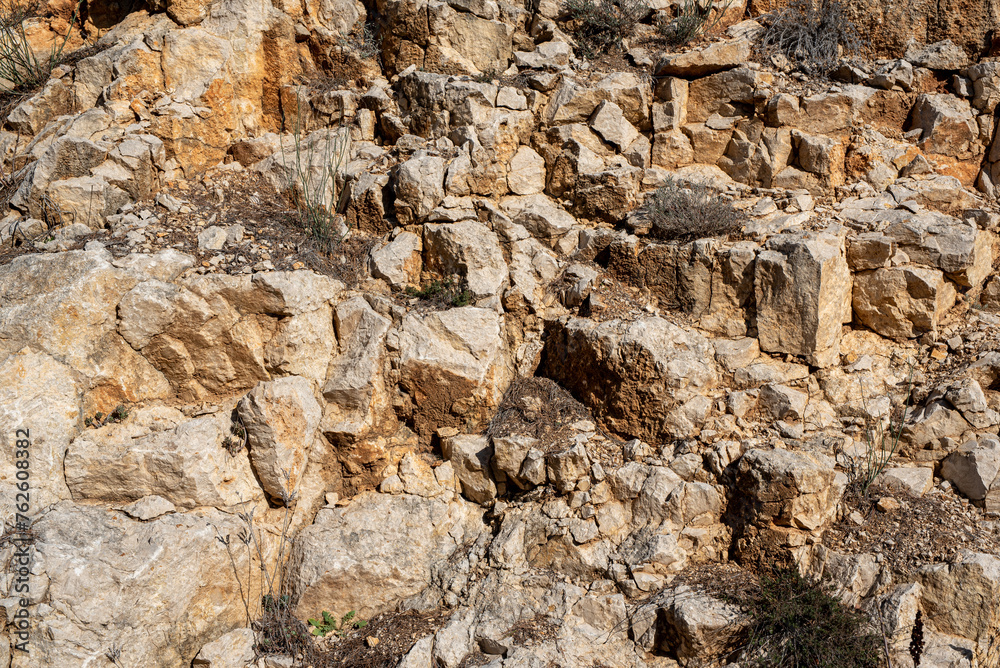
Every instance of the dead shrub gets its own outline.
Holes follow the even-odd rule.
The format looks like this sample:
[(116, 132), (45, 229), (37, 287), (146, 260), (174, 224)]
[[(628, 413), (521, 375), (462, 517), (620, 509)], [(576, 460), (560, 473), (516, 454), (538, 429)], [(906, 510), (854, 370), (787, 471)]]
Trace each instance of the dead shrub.
[(780, 54), (786, 57), (806, 73), (815, 76), (825, 76), (836, 67), (842, 57), (853, 55), (861, 49), (862, 43), (854, 23), (849, 20), (841, 4), (835, 0), (793, 0), (787, 7), (773, 12), (764, 17), (766, 27), (757, 46), (758, 54), (767, 57)]
[(623, 40), (632, 35), (637, 24), (651, 12), (650, 8), (641, 0), (566, 0), (563, 5), (569, 19), (573, 35), (578, 41), (583, 56), (589, 58), (597, 57), (613, 48), (622, 49)]
[(664, 241), (687, 241), (738, 233), (746, 221), (745, 215), (733, 207), (732, 202), (723, 196), (717, 195), (706, 187), (694, 184), (686, 187), (670, 179), (666, 184), (651, 194), (641, 208), (633, 214), (637, 221), (649, 227), (649, 236)]

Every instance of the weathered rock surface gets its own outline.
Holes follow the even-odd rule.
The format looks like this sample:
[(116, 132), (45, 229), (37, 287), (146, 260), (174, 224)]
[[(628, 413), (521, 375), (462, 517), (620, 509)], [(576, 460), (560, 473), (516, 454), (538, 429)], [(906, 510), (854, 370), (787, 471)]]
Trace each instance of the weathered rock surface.
[(463, 307), (425, 315), (410, 314), (405, 317), (394, 344), (399, 351), (400, 386), (409, 394), (416, 431), (426, 440), (440, 426), (484, 424), (490, 411), (498, 405), (512, 377), (512, 367), (504, 336), (503, 322), (496, 313), (483, 308)]
[(327, 610), (339, 617), (354, 609), (360, 618), (368, 619), (376, 613), (393, 607), (396, 601), (417, 594), (430, 584), (432, 566), (448, 558), (464, 542), (475, 538), (483, 529), (479, 507), (459, 499), (395, 496), (367, 493), (357, 496), (346, 508), (328, 508), (320, 511), (314, 524), (301, 533), (292, 552), (289, 579), (298, 615), (303, 618), (315, 615), (317, 610)]
[(755, 267), (755, 285), (761, 349), (770, 352), (783, 352), (804, 356), (812, 365), (827, 366), (837, 361), (842, 324), (850, 321), (851, 274), (846, 261), (843, 241), (828, 234), (813, 236), (780, 235), (770, 240), (764, 250), (758, 254)]
[[(249, 552), (237, 549), (235, 537), (244, 526), (235, 516), (210, 509), (196, 513), (174, 514), (148, 522), (139, 522), (107, 509), (62, 502), (43, 513), (35, 523), (35, 562), (32, 579), (37, 592), (44, 586), (48, 603), (35, 602), (29, 610), (39, 624), (37, 635), (33, 634), (30, 653), (15, 657), (13, 665), (21, 667), (75, 665), (104, 661), (109, 647), (122, 647), (122, 659), (157, 668), (189, 664), (205, 644), (247, 622), (236, 572), (257, 569), (256, 558), (248, 565)], [(241, 584), (250, 601), (259, 600), (260, 583), (255, 579)], [(225, 548), (216, 537), (231, 534), (236, 571)], [(272, 554), (270, 540), (262, 546), (265, 556)]]

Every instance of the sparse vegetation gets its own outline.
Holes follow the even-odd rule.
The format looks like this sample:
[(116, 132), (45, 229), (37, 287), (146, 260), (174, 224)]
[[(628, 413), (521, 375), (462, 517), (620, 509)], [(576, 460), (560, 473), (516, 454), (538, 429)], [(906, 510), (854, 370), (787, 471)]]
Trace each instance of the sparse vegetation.
[(474, 296), (472, 292), (467, 289), (462, 281), (455, 277), (449, 277), (442, 279), (434, 279), (419, 288), (409, 287), (405, 291), (408, 296), (454, 307), (462, 307), (471, 304)]
[(35, 3), (23, 0), (0, 0), (0, 82), (16, 93), (26, 93), (37, 89), (47, 81), (53, 69), (61, 62), (64, 49), (72, 33), (72, 27), (76, 20), (78, 9), (75, 9), (69, 23), (70, 27), (63, 39), (56, 39), (47, 54), (36, 55), (31, 47), (25, 24), (27, 20), (35, 15)]
[[(854, 488), (862, 497), (866, 498), (871, 487), (888, 466), (891, 459), (898, 450), (903, 429), (908, 415), (912, 388), (913, 370), (911, 365), (907, 384), (905, 401), (886, 416), (880, 417), (869, 417), (863, 426), (862, 436), (864, 451), (857, 456), (853, 456), (840, 449), (837, 453), (838, 462), (846, 469), (850, 487)], [(870, 415), (868, 399), (862, 385), (862, 402), (866, 413)]]
[(231, 456), (234, 456), (244, 449), (247, 443), (247, 433), (241, 419), (237, 416), (237, 423), (232, 424), (230, 428), (230, 434), (225, 437), (222, 444), (223, 446)]
[(112, 412), (106, 415), (98, 410), (93, 417), (89, 417), (84, 420), (85, 425), (89, 427), (98, 428), (110, 423), (119, 423), (123, 421), (128, 417), (129, 413), (123, 405), (118, 405)]
[[(331, 252), (345, 237), (347, 230), (344, 217), (339, 214), (340, 194), (338, 180), (340, 173), (350, 154), (351, 144), (350, 130), (346, 127), (328, 128), (303, 136), (305, 130), (302, 107), (308, 104), (304, 95), (299, 94), (294, 136), (295, 152), (293, 165), (285, 163), (285, 167), (293, 173), (293, 195), (301, 224), (325, 252)], [(282, 151), (283, 162), (286, 157)]]
[(321, 619), (312, 618), (308, 619), (308, 623), (312, 627), (311, 632), (312, 636), (324, 637), (331, 633), (343, 638), (350, 630), (363, 628), (369, 622), (361, 619), (355, 619), (356, 612), (352, 610), (343, 615), (339, 622), (330, 612), (323, 610)]
[(764, 574), (757, 589), (744, 595), (744, 600), (738, 601), (748, 616), (748, 624), (739, 636), (738, 647), (732, 659), (749, 668), (801, 668), (818, 666), (822, 668), (876, 668), (882, 665), (881, 637), (865, 614), (847, 606), (827, 591), (823, 584), (804, 578), (795, 567)]
[(574, 38), (578, 41), (584, 57), (591, 58), (598, 56), (612, 48), (622, 49), (623, 41), (634, 33), (636, 24), (649, 14), (650, 8), (641, 0), (565, 0), (564, 8), (568, 16)]
[(746, 219), (745, 215), (733, 207), (732, 202), (726, 198), (715, 194), (710, 189), (699, 185), (683, 186), (675, 181), (671, 180), (649, 196), (643, 206), (634, 214), (638, 222), (649, 227), (649, 236), (664, 241), (689, 241), (709, 237), (720, 236), (739, 232)]
[(684, 0), (679, 6), (677, 16), (669, 20), (663, 20), (658, 23), (659, 33), (666, 43), (672, 46), (683, 46), (698, 36), (709, 32), (716, 27), (732, 4), (734, 0), (729, 0), (721, 5), (717, 5), (715, 0), (709, 0), (704, 6), (696, 0)]
[(794, 0), (787, 7), (773, 12), (765, 17), (766, 28), (758, 45), (758, 52), (765, 57), (780, 54), (787, 58), (808, 74), (816, 76), (826, 76), (838, 63), (842, 57), (857, 53), (861, 48), (862, 44), (855, 25), (847, 17), (841, 4), (835, 0)]

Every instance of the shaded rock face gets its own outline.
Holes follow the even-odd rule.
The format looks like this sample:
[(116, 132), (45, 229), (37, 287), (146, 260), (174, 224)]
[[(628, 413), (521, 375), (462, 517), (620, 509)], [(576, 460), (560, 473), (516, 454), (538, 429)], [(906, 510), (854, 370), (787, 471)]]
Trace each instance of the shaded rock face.
[(846, 476), (834, 470), (830, 461), (821, 455), (815, 456), (782, 450), (762, 451), (754, 450), (745, 454), (737, 463), (727, 521), (734, 529), (734, 553), (740, 561), (765, 563), (772, 559), (788, 558), (783, 548), (802, 546), (808, 533), (819, 531), (834, 517), (847, 482)]
[(547, 343), (541, 371), (568, 388), (580, 400), (618, 432), (628, 436), (654, 439), (662, 436), (665, 419), (679, 412), (683, 403), (715, 385), (717, 378), (711, 343), (699, 335), (682, 329), (660, 318), (652, 317), (629, 323), (614, 321), (598, 324), (585, 319), (570, 318), (553, 322), (547, 332)]

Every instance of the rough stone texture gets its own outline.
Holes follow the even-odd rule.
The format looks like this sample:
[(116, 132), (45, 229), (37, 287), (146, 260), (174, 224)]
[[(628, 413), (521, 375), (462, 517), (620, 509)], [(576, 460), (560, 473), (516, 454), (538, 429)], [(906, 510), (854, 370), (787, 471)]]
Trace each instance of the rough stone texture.
[(399, 349), (400, 386), (409, 394), (416, 431), (424, 439), (428, 439), (435, 430), (443, 426), (484, 424), (491, 409), (498, 405), (512, 377), (513, 371), (506, 346), (502, 321), (495, 312), (480, 308), (464, 307), (425, 315), (409, 314), (404, 318), (395, 346)]
[(254, 632), (249, 629), (236, 629), (203, 646), (193, 661), (193, 666), (208, 668), (245, 668), (245, 665), (252, 662), (255, 656), (254, 647), (256, 641)]
[[(127, 503), (153, 494), (161, 496), (182, 508), (205, 506), (229, 506), (259, 498), (262, 492), (256, 481), (245, 453), (233, 457), (222, 445), (230, 430), (228, 416), (208, 416), (187, 420), (175, 409), (146, 409), (137, 416), (121, 424), (111, 424), (92, 431), (88, 430), (73, 440), (66, 453), (65, 466), (66, 483), (74, 499), (99, 500), (108, 503)], [(151, 428), (147, 421), (160, 414)]]
[(985, 437), (977, 441), (969, 441), (960, 446), (957, 451), (949, 455), (942, 463), (941, 475), (969, 498), (975, 500), (983, 500), (991, 490), (1000, 472), (1000, 442), (995, 438)]
[(338, 618), (350, 610), (355, 610), (360, 618), (369, 619), (376, 613), (393, 607), (398, 600), (418, 593), (430, 583), (431, 567), (448, 558), (463, 543), (474, 538), (485, 528), (481, 522), (482, 509), (461, 499), (425, 498), (410, 495), (392, 496), (364, 492), (353, 499), (348, 507), (322, 510), (314, 523), (300, 534), (293, 549), (288, 574), (298, 617), (304, 618), (315, 615), (317, 610), (328, 610)]
[(812, 235), (778, 235), (767, 242), (766, 249), (758, 254), (755, 266), (755, 285), (760, 343), (761, 349), (770, 352), (782, 352), (805, 356), (812, 365), (828, 366), (838, 360), (842, 324), (850, 321), (851, 274), (846, 261), (843, 240), (828, 234)]
[(922, 129), (921, 142), (926, 152), (956, 157), (968, 157), (973, 143), (978, 137), (979, 131), (968, 102), (957, 98), (949, 94), (921, 94), (917, 99), (913, 109), (913, 127)]
[(959, 554), (961, 560), (954, 563), (927, 565), (920, 570), (921, 598), (921, 607), (938, 631), (973, 639), (983, 638), (996, 633), (1000, 622), (1000, 561), (995, 556), (963, 550)]
[(647, 317), (628, 323), (614, 320), (599, 324), (588, 319), (570, 318), (552, 322), (547, 327), (547, 350), (544, 374), (560, 382), (614, 430), (624, 435), (651, 439), (660, 435), (666, 417), (680, 410), (679, 404), (713, 387), (718, 380), (711, 343), (700, 335), (657, 317)]
[(740, 40), (716, 42), (706, 47), (690, 51), (686, 53), (668, 56), (657, 64), (655, 71), (657, 77), (670, 76), (690, 78), (702, 77), (723, 70), (729, 69), (743, 64), (749, 60), (752, 45), (750, 40)]
[(397, 174), (395, 188), (396, 196), (395, 205), (397, 217), (402, 224), (423, 222), (429, 213), (442, 202), (445, 195), (444, 187), (445, 163), (441, 158), (433, 156), (410, 159), (401, 165)]
[(968, 55), (950, 40), (948, 39), (923, 46), (916, 43), (909, 44), (903, 57), (912, 64), (934, 70), (957, 71), (968, 65)]
[(495, 233), (480, 223), (473, 221), (464, 221), (455, 223), (425, 225), (423, 246), (427, 267), (445, 275), (458, 274), (464, 277), (469, 289), (475, 297), (484, 297), (499, 294), (508, 281), (508, 270)]
[(264, 351), (264, 359), (267, 370), (273, 375), (299, 375), (321, 383), (325, 379), (332, 354), (337, 343), (333, 324), (334, 318), (332, 309), (326, 304), (315, 310), (281, 319), (278, 323), (275, 333), (268, 341)]
[(602, 101), (596, 109), (590, 120), (590, 127), (607, 142), (613, 145), (619, 150), (623, 150), (633, 143), (639, 136), (639, 132), (624, 117), (622, 110), (618, 105), (608, 101)]
[(239, 404), (239, 414), (247, 433), (250, 460), (263, 488), (272, 498), (290, 502), (305, 472), (309, 451), (315, 438), (322, 414), (322, 408), (315, 398), (311, 384), (302, 377), (291, 376), (259, 384)]
[[(47, 603), (35, 603), (28, 609), (38, 625), (32, 634), (31, 653), (18, 655), (12, 664), (21, 668), (80, 665), (103, 663), (109, 646), (122, 647), (122, 659), (153, 668), (170, 668), (190, 664), (203, 645), (244, 624), (246, 616), (233, 565), (218, 536), (232, 534), (234, 544), (243, 524), (236, 516), (211, 509), (194, 513), (174, 514), (148, 522), (139, 522), (105, 508), (77, 506), (64, 501), (43, 513), (34, 524), (35, 542), (34, 587), (45, 587)], [(242, 582), (244, 594), (252, 601), (261, 599), (260, 581)], [(248, 567), (246, 551), (233, 550), (237, 570), (246, 573)], [(274, 553), (267, 539), (262, 547), (266, 556)], [(256, 557), (250, 567), (257, 570)]]
[(885, 268), (855, 274), (853, 305), (855, 318), (862, 324), (883, 336), (899, 339), (912, 338), (924, 333), (936, 331), (941, 318), (955, 303), (956, 291), (952, 283), (945, 280), (941, 271), (908, 265), (900, 267)]
[(34, 508), (41, 508), (70, 497), (63, 473), (63, 462), (67, 447), (79, 429), (81, 390), (70, 368), (56, 361), (48, 355), (26, 348), (0, 361), (0, 423), (5, 447), (0, 454), (0, 487), (6, 494), (0, 507), (9, 516), (14, 517), (17, 489), (16, 451), (23, 448), (24, 440), (30, 441), (30, 473), (31, 497)]
[(403, 288), (410, 284), (418, 283), (422, 264), (421, 257), (422, 246), (421, 237), (411, 232), (402, 232), (382, 248), (372, 252), (370, 266), (370, 271), (374, 277), (385, 279), (393, 288)]
[(338, 443), (355, 441), (366, 431), (379, 424), (383, 413), (389, 408), (382, 366), (385, 354), (385, 338), (392, 322), (375, 312), (363, 297), (358, 296), (338, 304), (334, 319), (340, 351), (331, 361), (321, 393), (327, 403), (321, 428), (325, 435)]
[(447, 439), (442, 446), (443, 453), (452, 463), (464, 494), (470, 501), (481, 504), (486, 504), (496, 498), (497, 490), (490, 474), (490, 462), (494, 453), (486, 436), (468, 435), (460, 435)]
[(508, 168), (507, 181), (510, 191), (518, 195), (527, 195), (539, 193), (544, 190), (546, 181), (546, 169), (544, 159), (530, 147), (521, 146), (512, 158)]
[(832, 460), (823, 456), (783, 450), (750, 450), (737, 462), (735, 497), (729, 508), (730, 517), (737, 523), (734, 527), (735, 548), (740, 560), (753, 561), (783, 548), (800, 545), (802, 532), (820, 532), (835, 518), (838, 504), (847, 482), (846, 477), (834, 469)]

